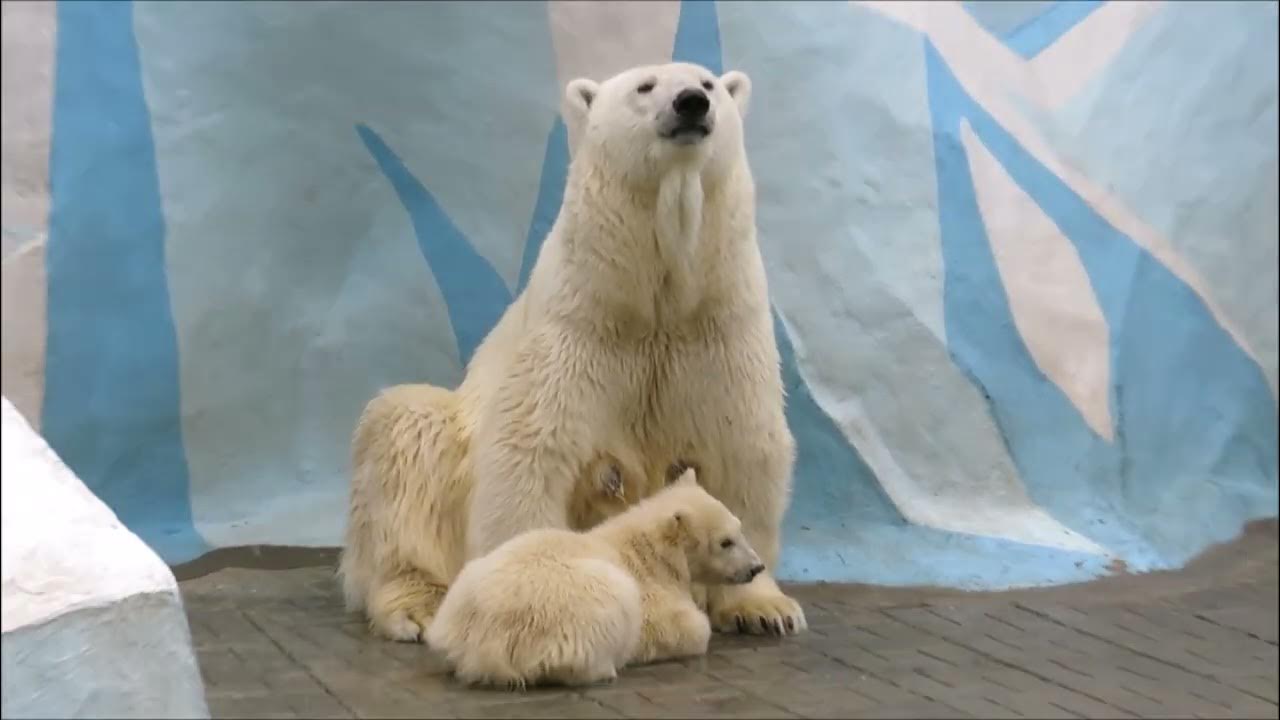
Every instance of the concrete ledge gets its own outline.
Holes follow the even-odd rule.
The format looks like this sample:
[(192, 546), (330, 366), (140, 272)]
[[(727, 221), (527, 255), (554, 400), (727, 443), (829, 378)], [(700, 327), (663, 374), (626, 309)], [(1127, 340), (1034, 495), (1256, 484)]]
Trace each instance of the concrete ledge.
[(8, 718), (37, 717), (209, 717), (200, 676), (191, 645), (189, 631), (174, 576), (156, 554), (119, 522), (114, 513), (88, 490), (17, 411), (7, 397), (2, 400), (3, 431), (0, 510), (2, 545), (3, 717)]

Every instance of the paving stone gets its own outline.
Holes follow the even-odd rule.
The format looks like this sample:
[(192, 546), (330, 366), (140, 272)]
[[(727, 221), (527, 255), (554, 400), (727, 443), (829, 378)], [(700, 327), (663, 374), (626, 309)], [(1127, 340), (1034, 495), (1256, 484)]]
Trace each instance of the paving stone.
[(922, 718), (968, 718), (972, 716), (952, 707), (937, 702), (923, 701), (918, 701), (912, 703), (897, 705), (886, 705), (860, 712), (857, 717), (890, 720), (918, 720)]
[(587, 697), (624, 717), (633, 718), (652, 718), (663, 714), (664, 709), (635, 690), (609, 689), (611, 690), (591, 691), (584, 693)]
[(807, 605), (812, 631), (790, 639), (715, 636), (707, 656), (625, 669), (615, 683), (582, 689), (557, 688), (510, 692), (468, 688), (451, 677), (442, 659), (423, 645), (390, 643), (371, 636), (363, 619), (344, 612), (329, 568), (264, 571), (229, 569), (183, 583), (187, 611), (213, 717), (700, 718), (732, 717), (883, 718), (1136, 717), (1277, 718), (1275, 564), (1226, 588), (1152, 578), (1162, 592), (1059, 589), (1018, 594), (952, 595), (933, 601), (925, 590), (895, 605), (868, 601), (866, 588), (797, 587), (797, 596), (822, 595)]
[(620, 718), (625, 716), (610, 708), (589, 698), (577, 695), (533, 698), (520, 702), (511, 702), (492, 704), (469, 704), (461, 708), (457, 717), (462, 718), (491, 718), (495, 719), (516, 718)]
[(945, 704), (971, 717), (996, 719), (1001, 718), (1018, 718), (1024, 717), (1013, 710), (1002, 705), (995, 701), (979, 695), (956, 694), (945, 699)]

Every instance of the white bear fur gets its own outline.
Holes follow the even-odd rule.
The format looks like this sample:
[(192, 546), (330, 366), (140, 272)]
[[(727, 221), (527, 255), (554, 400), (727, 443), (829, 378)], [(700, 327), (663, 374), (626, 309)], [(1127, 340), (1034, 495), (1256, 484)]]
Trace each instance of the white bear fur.
[(444, 654), (460, 679), (468, 683), (522, 688), (537, 683), (588, 684), (613, 680), (624, 665), (705, 654), (711, 633), (709, 620), (692, 599), (692, 580), (712, 584), (748, 582), (763, 566), (743, 535), (740, 520), (696, 484), (694, 470), (687, 470), (672, 486), (585, 534), (556, 529), (532, 530), (505, 542), (489, 554), (468, 563), (453, 583), (427, 633), (427, 644)]
[[(574, 80), (567, 88), (568, 121), (581, 127), (560, 213), (539, 254), (529, 282), (476, 352), (457, 391), (419, 386), (398, 410), (396, 439), (357, 440), (352, 507), (343, 572), (349, 599), (390, 636), (408, 639), (423, 629), (460, 565), (459, 537), (465, 537), (466, 557), (478, 557), (528, 529), (574, 527), (574, 495), (589, 463), (607, 452), (620, 459), (633, 447), (639, 481), (663, 477), (672, 463), (696, 465), (702, 485), (741, 519), (746, 536), (770, 568), (777, 565), (782, 518), (788, 503), (795, 444), (785, 422), (783, 388), (763, 263), (756, 239), (754, 186), (743, 145), (742, 120), (752, 88), (746, 75), (732, 71), (718, 78), (695, 64), (636, 67), (606, 81)], [(716, 629), (788, 633), (805, 629), (803, 610), (765, 572), (748, 585), (709, 588), (705, 599)], [(677, 93), (708, 83), (712, 132), (700, 142), (681, 145), (663, 137)], [(381, 496), (378, 507), (360, 494)]]
[[(353, 436), (353, 482), (345, 545), (339, 569), (349, 610), (364, 609), (374, 629), (387, 638), (403, 641), (419, 641), (447, 587), (465, 563), (465, 526), (471, 493), (471, 473), (439, 471), (467, 467), (467, 443), (459, 443), (457, 394), (431, 385), (401, 385), (384, 390), (367, 405)], [(650, 484), (640, 476), (634, 450), (621, 442), (585, 461), (568, 506), (570, 528), (587, 529), (620, 512), (649, 492)]]

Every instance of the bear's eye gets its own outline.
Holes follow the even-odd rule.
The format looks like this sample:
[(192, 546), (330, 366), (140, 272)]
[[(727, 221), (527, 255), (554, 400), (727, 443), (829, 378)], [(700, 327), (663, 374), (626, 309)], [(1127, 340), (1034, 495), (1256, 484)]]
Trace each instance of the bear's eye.
[(655, 85), (654, 81), (647, 81), (639, 86), (636, 91), (642, 94), (646, 94), (650, 92), (654, 89)]
[(724, 549), (728, 549), (734, 546), (734, 540), (726, 538), (720, 543), (720, 547)]
[(702, 85), (703, 89), (709, 92), (713, 90), (713, 83), (709, 80), (703, 80)]

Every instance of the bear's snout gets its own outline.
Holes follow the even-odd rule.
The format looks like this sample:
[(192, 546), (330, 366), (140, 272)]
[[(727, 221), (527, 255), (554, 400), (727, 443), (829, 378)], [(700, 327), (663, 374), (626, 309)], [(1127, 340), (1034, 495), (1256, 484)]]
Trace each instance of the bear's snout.
[(761, 573), (766, 569), (764, 564), (758, 562), (748, 567), (737, 571), (733, 575), (726, 579), (726, 582), (730, 584), (749, 584)]
[(705, 118), (710, 108), (710, 100), (702, 89), (686, 88), (677, 95), (673, 102), (673, 109), (678, 117), (682, 120), (688, 122), (701, 120)]

